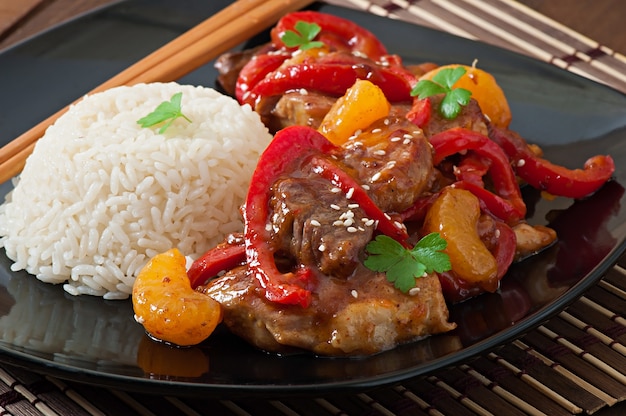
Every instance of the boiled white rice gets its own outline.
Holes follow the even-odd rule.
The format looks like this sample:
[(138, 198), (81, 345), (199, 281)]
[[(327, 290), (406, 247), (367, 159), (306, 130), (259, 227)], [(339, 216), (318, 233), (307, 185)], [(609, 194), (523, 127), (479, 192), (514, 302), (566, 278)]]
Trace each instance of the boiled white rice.
[[(90, 294), (110, 299), (127, 298), (137, 273), (153, 255), (175, 247), (193, 258), (220, 242), (226, 234), (243, 229), (238, 209), (243, 202), (256, 161), (272, 137), (255, 113), (247, 106), (240, 106), (235, 100), (209, 88), (171, 83), (153, 83), (113, 89), (85, 97), (49, 128), (40, 140), (0, 211), (0, 245), (14, 262), (12, 270), (25, 270), (48, 283), (64, 283), (65, 290), (73, 295)], [(182, 111), (192, 122), (179, 118), (161, 135), (157, 128), (141, 128), (136, 122), (178, 92), (182, 92)]]

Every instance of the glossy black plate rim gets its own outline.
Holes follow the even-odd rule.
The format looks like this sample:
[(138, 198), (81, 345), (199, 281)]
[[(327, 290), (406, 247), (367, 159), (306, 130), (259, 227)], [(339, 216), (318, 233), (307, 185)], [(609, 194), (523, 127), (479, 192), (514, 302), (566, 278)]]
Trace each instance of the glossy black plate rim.
[[(556, 300), (528, 316), (511, 327), (448, 356), (443, 356), (432, 360), (414, 369), (354, 380), (342, 380), (323, 384), (237, 385), (203, 384), (157, 379), (130, 377), (118, 374), (112, 375), (45, 359), (12, 349), (0, 345), (0, 360), (13, 365), (21, 366), (55, 376), (91, 384), (154, 393), (165, 393), (195, 396), (205, 394), (217, 395), (226, 394), (230, 396), (251, 395), (275, 396), (332, 392), (365, 389), (396, 383), (411, 377), (427, 374), (442, 367), (455, 364), (507, 342), (533, 329), (547, 319), (561, 311), (596, 283), (617, 261), (626, 246), (623, 240), (611, 250), (604, 260), (583, 279), (575, 284)], [(505, 51), (499, 53), (508, 54), (520, 60), (526, 60), (535, 64), (535, 60)], [(559, 71), (560, 75), (575, 78), (579, 76), (546, 66), (546, 70)], [(335, 6), (322, 6), (332, 12)], [(442, 37), (456, 38), (441, 32)], [(592, 81), (581, 78), (581, 82), (587, 83)], [(421, 28), (420, 30), (430, 31), (431, 29)]]

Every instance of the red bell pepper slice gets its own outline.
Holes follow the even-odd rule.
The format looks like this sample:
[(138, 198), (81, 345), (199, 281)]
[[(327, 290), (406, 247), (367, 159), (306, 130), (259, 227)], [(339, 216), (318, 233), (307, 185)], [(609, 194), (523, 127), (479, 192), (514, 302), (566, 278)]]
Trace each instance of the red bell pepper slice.
[(292, 65), (286, 65), (270, 73), (253, 87), (242, 102), (253, 106), (260, 98), (284, 94), (285, 92), (303, 89), (313, 90), (339, 97), (359, 79), (367, 79), (381, 88), (389, 101), (394, 102), (407, 101), (411, 99), (410, 94), (411, 86), (406, 77), (401, 75), (396, 71), (384, 67), (366, 63), (355, 59), (353, 63), (325, 62), (323, 60)]
[(254, 56), (251, 60), (246, 63), (239, 73), (235, 88), (235, 96), (239, 102), (244, 102), (246, 95), (253, 87), (270, 73), (280, 67), (290, 56), (289, 54), (272, 53), (270, 54), (262, 54)]
[(328, 46), (340, 50), (347, 50), (365, 55), (373, 60), (377, 60), (387, 54), (386, 48), (378, 38), (371, 32), (352, 21), (333, 15), (312, 11), (298, 11), (286, 15), (280, 19), (276, 25), (271, 31), (272, 42), (279, 47), (286, 47), (282, 41), (282, 37), (287, 30), (295, 31), (295, 26), (297, 22), (302, 21), (309, 23), (315, 23), (319, 25), (321, 30), (316, 39)]
[(615, 170), (615, 165), (611, 156), (600, 155), (592, 157), (585, 162), (584, 168), (571, 170), (562, 166), (556, 165), (538, 156), (532, 152), (525, 141), (518, 135), (513, 132), (491, 127), (489, 137), (503, 149), (512, 161), (517, 175), (526, 182), (537, 189), (543, 190), (553, 195), (574, 198), (583, 198), (595, 192), (612, 177)]
[(430, 120), (432, 113), (432, 104), (430, 99), (426, 98), (422, 99), (414, 98), (413, 103), (411, 109), (407, 112), (406, 117), (409, 121), (421, 128), (427, 125)]
[(382, 211), (369, 196), (357, 181), (335, 164), (325, 158), (313, 156), (311, 162), (313, 166), (313, 171), (328, 180), (345, 193), (351, 195), (350, 199), (357, 203), (364, 211), (368, 218), (375, 220), (377, 223), (377, 230), (390, 237), (395, 239), (402, 244), (409, 246), (406, 242), (409, 236), (405, 227), (396, 225), (401, 223), (396, 221), (390, 216)]
[(269, 216), (270, 188), (283, 173), (288, 172), (305, 157), (316, 152), (331, 153), (337, 147), (315, 130), (304, 126), (291, 126), (279, 131), (260, 157), (252, 177), (243, 212), (245, 226), (244, 231), (246, 255), (248, 267), (265, 290), (265, 296), (269, 301), (306, 307), (311, 303), (311, 291), (305, 287), (311, 276), (311, 270), (301, 266), (297, 271), (283, 274), (276, 266), (273, 249), (270, 245), (271, 237), (268, 220)]
[(498, 241), (492, 253), (498, 266), (496, 279), (501, 280), (504, 275), (505, 275), (513, 261), (514, 260), (517, 246), (516, 236), (514, 230), (508, 225), (500, 221), (496, 221), (496, 227), (498, 234)]
[(209, 250), (199, 258), (194, 261), (187, 272), (192, 288), (202, 285), (209, 279), (214, 277), (223, 271), (229, 270), (237, 266), (244, 264), (246, 260), (245, 246), (243, 241), (232, 244), (221, 244)]
[(493, 214), (508, 223), (521, 220), (525, 217), (526, 209), (515, 175), (503, 150), (488, 137), (471, 130), (460, 128), (453, 128), (432, 136), (429, 140), (433, 146), (435, 152), (434, 161), (435, 165), (439, 164), (444, 158), (457, 153), (471, 150), (491, 161), (490, 168), (491, 177), (497, 196), (490, 192), (470, 182), (460, 181), (456, 184), (474, 193)]

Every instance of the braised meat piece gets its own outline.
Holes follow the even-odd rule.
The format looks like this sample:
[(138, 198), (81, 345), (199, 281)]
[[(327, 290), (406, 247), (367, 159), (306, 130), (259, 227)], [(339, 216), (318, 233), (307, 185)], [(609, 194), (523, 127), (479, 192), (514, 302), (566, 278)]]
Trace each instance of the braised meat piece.
[(484, 135), (488, 135), (488, 120), (483, 114), (481, 109), (477, 101), (473, 99), (465, 106), (463, 106), (458, 116), (452, 120), (447, 119), (441, 115), (438, 109), (442, 100), (445, 95), (437, 95), (428, 98), (431, 102), (432, 109), (431, 116), (427, 124), (421, 127), (427, 136), (429, 137), (446, 130), (459, 127), (475, 131)]
[(323, 119), (338, 98), (314, 92), (302, 91), (293, 91), (285, 94), (280, 97), (274, 107), (268, 108), (263, 115), (270, 129), (275, 131), (281, 128), (293, 125), (306, 125), (317, 129)]
[(344, 194), (331, 186), (329, 182), (318, 178), (310, 177), (286, 178), (279, 181), (274, 185), (274, 197), (270, 200), (273, 214), (271, 223), (275, 233), (273, 241), (277, 246), (276, 253), (287, 253), (300, 264), (315, 264), (324, 275), (344, 278), (352, 274), (359, 261), (359, 257), (364, 246), (371, 240), (374, 228), (373, 221), (369, 222), (362, 210), (357, 204), (351, 204)]
[(423, 192), (429, 189), (435, 178), (434, 173), (432, 148), (422, 131), (403, 117), (397, 118), (391, 116), (373, 124), (370, 128), (352, 139), (346, 147), (346, 151), (343, 163), (355, 170), (356, 176), (360, 177), (369, 188), (369, 193), (372, 198), (383, 211), (390, 212), (400, 212), (408, 209)]
[(448, 322), (448, 311), (437, 275), (430, 275), (416, 280), (416, 286), (407, 295), (394, 288), (386, 279), (385, 275), (373, 272), (360, 265), (348, 279), (342, 279), (320, 276), (311, 304), (308, 308), (290, 307), (266, 301), (258, 282), (244, 267), (233, 270), (199, 290), (215, 299), (222, 305), (224, 313), (223, 323), (234, 333), (261, 349), (276, 352), (286, 352), (294, 348), (308, 350), (316, 354), (336, 356), (347, 355), (353, 356), (374, 354), (434, 334), (446, 332), (455, 328), (455, 324)]

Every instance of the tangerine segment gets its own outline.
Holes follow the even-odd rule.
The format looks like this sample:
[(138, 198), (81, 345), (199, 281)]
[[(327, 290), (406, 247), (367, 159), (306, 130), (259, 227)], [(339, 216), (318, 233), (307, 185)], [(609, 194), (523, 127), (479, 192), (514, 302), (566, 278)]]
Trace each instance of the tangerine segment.
[(140, 272), (133, 285), (132, 300), (136, 320), (144, 326), (145, 330), (155, 338), (182, 346), (195, 345), (207, 338), (221, 321), (222, 317), (221, 304), (209, 297), (192, 289), (186, 271), (186, 259), (177, 249), (171, 249), (152, 258)]
[(465, 68), (466, 72), (453, 86), (453, 88), (463, 88), (468, 90), (472, 93), (472, 97), (477, 101), (483, 113), (490, 119), (491, 123), (499, 127), (506, 128), (511, 123), (512, 116), (508, 102), (503, 91), (491, 74), (474, 66), (470, 66), (457, 64), (450, 64), (433, 69), (420, 77), (419, 80), (431, 80), (440, 71), (447, 68), (453, 69), (457, 67), (461, 67)]
[(387, 116), (389, 113), (391, 106), (380, 87), (367, 80), (357, 80), (346, 92), (346, 93), (335, 102), (320, 124), (318, 131), (324, 135), (328, 140), (337, 145), (342, 145), (353, 135), (359, 130), (363, 130), (376, 121)]
[(426, 233), (438, 232), (447, 242), (446, 251), (450, 258), (453, 272), (460, 278), (468, 282), (477, 283), (483, 283), (488, 282), (497, 276), (497, 263), (494, 257), (489, 251), (478, 235), (477, 224), (480, 214), (479, 199), (467, 190), (447, 187), (435, 201), (426, 215), (424, 227)]

